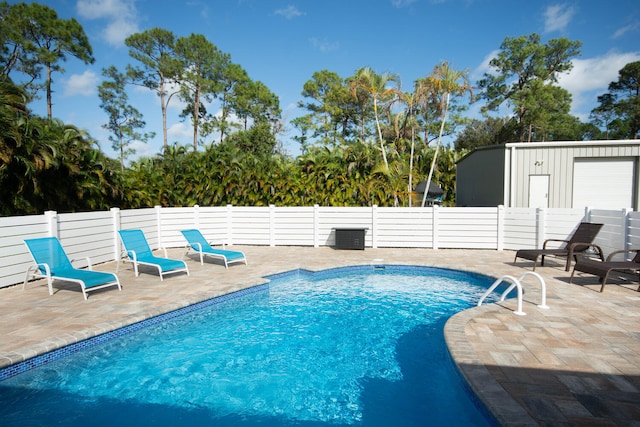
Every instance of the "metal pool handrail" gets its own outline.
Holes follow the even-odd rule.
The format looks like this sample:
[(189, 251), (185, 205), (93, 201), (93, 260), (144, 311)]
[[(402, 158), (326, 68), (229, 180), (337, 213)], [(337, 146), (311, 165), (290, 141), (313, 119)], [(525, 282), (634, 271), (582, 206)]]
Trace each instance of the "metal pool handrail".
[(504, 301), (507, 295), (512, 291), (514, 287), (517, 288), (517, 308), (513, 313), (517, 315), (527, 315), (522, 309), (522, 296), (523, 292), (521, 282), (523, 278), (530, 275), (536, 277), (540, 283), (541, 287), (541, 304), (537, 306), (542, 309), (550, 309), (546, 304), (546, 285), (544, 280), (538, 273), (527, 271), (520, 275), (517, 279), (509, 275), (502, 276), (493, 283), (481, 297), (476, 306), (481, 306), (485, 298), (496, 288), (503, 282), (508, 282), (512, 284), (501, 294), (500, 301)]

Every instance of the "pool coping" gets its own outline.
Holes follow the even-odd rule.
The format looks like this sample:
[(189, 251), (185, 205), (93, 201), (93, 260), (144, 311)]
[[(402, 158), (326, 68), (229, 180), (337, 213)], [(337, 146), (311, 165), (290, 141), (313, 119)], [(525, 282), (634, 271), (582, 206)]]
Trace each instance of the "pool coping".
[(488, 370), (469, 341), (465, 331), (466, 324), (475, 317), (483, 313), (494, 312), (502, 309), (494, 304), (487, 304), (482, 306), (469, 308), (453, 315), (446, 321), (444, 329), (445, 341), (450, 354), (459, 372), (465, 380), (467, 385), (488, 410), (502, 426), (521, 427), (540, 426), (529, 414), (502, 386)]

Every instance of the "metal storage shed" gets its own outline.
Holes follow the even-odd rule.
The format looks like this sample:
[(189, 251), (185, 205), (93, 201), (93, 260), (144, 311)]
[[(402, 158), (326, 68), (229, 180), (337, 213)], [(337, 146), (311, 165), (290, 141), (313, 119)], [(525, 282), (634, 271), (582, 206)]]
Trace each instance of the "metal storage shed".
[(638, 165), (640, 154), (640, 140), (609, 140), (605, 141), (569, 141), (514, 143), (478, 148), (457, 162), (456, 183), (456, 206), (485, 206), (575, 208), (585, 207), (613, 209), (631, 208), (638, 211), (639, 196)]

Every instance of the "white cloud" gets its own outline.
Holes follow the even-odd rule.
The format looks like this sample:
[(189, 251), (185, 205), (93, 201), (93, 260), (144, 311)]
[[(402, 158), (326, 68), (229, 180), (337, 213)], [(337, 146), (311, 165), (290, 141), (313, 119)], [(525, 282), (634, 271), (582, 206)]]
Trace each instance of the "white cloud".
[(417, 0), (392, 0), (391, 2), (394, 7), (399, 8), (405, 7), (409, 6), (415, 2)]
[(595, 107), (596, 97), (607, 91), (609, 83), (618, 80), (618, 73), (628, 62), (640, 61), (640, 51), (634, 52), (620, 53), (611, 51), (602, 56), (586, 59), (575, 59), (572, 61), (573, 65), (573, 69), (568, 73), (559, 76), (559, 85), (568, 91), (572, 94), (572, 109), (575, 115), (586, 103), (595, 104), (588, 109)]
[(621, 37), (626, 34), (626, 33), (631, 32), (639, 28), (640, 27), (640, 23), (637, 21), (618, 29), (611, 37), (611, 38), (616, 39)]
[(123, 10), (126, 11), (133, 7), (133, 4), (125, 0), (78, 0), (76, 5), (78, 13), (81, 17), (89, 19), (112, 18), (122, 14)]
[(115, 46), (123, 45), (125, 39), (130, 35), (139, 31), (139, 29), (136, 22), (124, 19), (117, 19), (117, 20), (110, 22), (103, 31), (103, 37), (108, 44)]
[(126, 37), (138, 31), (137, 18), (137, 12), (133, 0), (78, 0), (76, 6), (79, 16), (90, 20), (102, 19), (108, 21), (102, 32), (102, 36), (107, 43), (116, 46), (121, 45)]
[[(153, 157), (161, 151), (156, 148), (153, 144), (139, 141), (133, 141), (129, 147), (135, 151), (134, 155), (129, 156), (128, 161), (135, 161), (143, 157)], [(120, 153), (113, 152), (118, 155)]]
[(544, 25), (544, 32), (548, 33), (556, 31), (561, 31), (565, 30), (576, 11), (576, 9), (565, 4), (559, 4), (547, 7), (544, 16), (545, 20)]
[(89, 96), (95, 93), (99, 80), (98, 76), (93, 72), (88, 70), (81, 74), (72, 74), (64, 84), (64, 96), (75, 96), (73, 95)]
[(471, 80), (477, 80), (481, 79), (484, 75), (486, 73), (493, 71), (489, 63), (493, 59), (497, 57), (501, 50), (496, 49), (487, 54), (478, 67), (476, 67), (470, 75)]
[(325, 39), (321, 40), (315, 37), (309, 38), (309, 40), (313, 46), (319, 50), (323, 53), (334, 51), (340, 48), (340, 44), (337, 42), (330, 42)]
[(184, 141), (188, 141), (193, 138), (193, 130), (192, 126), (188, 125), (184, 122), (179, 122), (170, 126), (167, 130), (167, 135), (169, 144), (177, 140), (182, 144)]
[(281, 9), (277, 9), (274, 13), (277, 15), (280, 15), (284, 17), (289, 20), (300, 16), (305, 15), (305, 13), (300, 11), (296, 6), (290, 5), (285, 8)]

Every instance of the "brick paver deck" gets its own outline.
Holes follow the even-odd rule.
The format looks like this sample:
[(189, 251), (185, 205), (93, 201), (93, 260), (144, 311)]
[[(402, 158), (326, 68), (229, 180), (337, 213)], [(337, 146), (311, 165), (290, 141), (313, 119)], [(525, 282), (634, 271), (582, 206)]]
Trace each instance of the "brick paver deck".
[[(473, 389), (504, 426), (555, 425), (625, 426), (640, 425), (640, 293), (636, 292), (637, 285), (609, 285), (601, 295), (596, 277), (588, 276), (577, 277), (576, 284), (568, 284), (568, 274), (560, 263), (547, 262), (549, 266), (536, 269), (546, 281), (548, 311), (537, 307), (540, 302), (540, 285), (531, 278), (524, 279), (524, 316), (513, 315), (515, 300), (468, 309), (452, 317), (445, 327), (445, 336), (453, 358)], [(162, 283), (156, 275), (142, 273), (137, 279), (127, 263), (118, 274), (123, 285), (123, 291), (111, 288), (91, 293), (87, 302), (76, 285), (56, 287), (55, 296), (49, 296), (44, 281), (34, 282), (24, 291), (18, 286), (0, 289), (0, 368), (68, 344), (200, 301), (264, 282), (263, 276), (299, 268), (315, 270), (341, 266), (377, 263), (422, 265), (455, 268), (496, 276), (509, 275), (516, 277), (531, 268), (531, 263), (522, 261), (512, 267), (513, 252), (476, 250), (376, 249), (338, 251), (331, 248), (235, 246), (247, 254), (249, 266), (235, 265), (226, 270), (210, 261), (203, 266), (194, 260), (188, 261), (191, 275), (168, 276)], [(104, 271), (115, 271), (115, 262), (95, 267)], [(182, 250), (170, 250), (170, 256), (181, 257)]]

